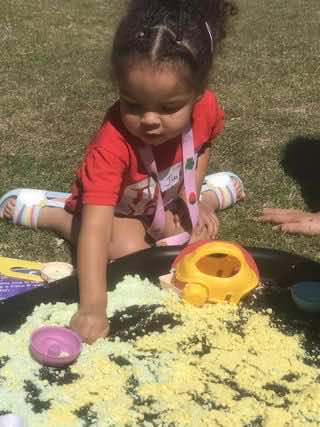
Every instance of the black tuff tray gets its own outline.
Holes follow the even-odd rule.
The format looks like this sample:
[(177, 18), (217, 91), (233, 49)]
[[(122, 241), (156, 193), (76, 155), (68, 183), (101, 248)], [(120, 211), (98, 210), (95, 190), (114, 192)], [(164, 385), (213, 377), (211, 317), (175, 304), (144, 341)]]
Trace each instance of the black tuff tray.
[[(320, 363), (314, 361), (314, 356), (320, 353), (320, 316), (307, 314), (297, 309), (291, 298), (288, 286), (302, 280), (320, 280), (320, 263), (311, 260), (303, 257), (276, 250), (259, 248), (247, 248), (254, 258), (260, 271), (262, 280), (266, 285), (267, 291), (262, 293), (259, 298), (258, 291), (253, 298), (249, 297), (243, 303), (257, 311), (268, 307), (273, 309), (272, 318), (276, 325), (286, 333), (290, 334), (298, 331), (304, 334), (303, 345), (306, 351), (305, 362), (320, 368)], [(71, 303), (77, 301), (77, 282), (75, 277), (70, 277), (12, 298), (0, 304), (0, 331), (15, 332), (33, 310), (34, 306), (41, 303), (58, 302)], [(108, 284), (111, 291), (115, 284), (126, 274), (138, 274), (143, 277), (156, 281), (159, 276), (168, 272), (174, 259), (181, 248), (177, 247), (157, 247), (124, 257), (108, 265)], [(156, 331), (161, 332), (164, 325), (174, 327), (175, 323), (174, 319), (167, 316), (157, 317), (151, 316), (157, 305), (142, 307), (133, 306), (126, 309), (124, 317), (115, 314), (110, 320), (110, 334), (107, 339), (113, 340), (117, 337), (121, 340), (135, 339), (142, 334)], [(42, 401), (39, 396), (39, 392), (36, 386), (30, 381), (25, 384), (29, 402), (35, 413), (47, 410), (50, 406), (50, 401)], [(54, 376), (53, 368), (39, 367), (39, 377), (47, 380), (50, 384), (54, 383), (65, 384), (75, 380), (74, 375), (67, 366), (62, 378)], [(80, 408), (75, 414), (84, 421), (86, 426), (97, 425), (92, 420), (91, 405)], [(241, 336), (241, 325), (235, 323), (234, 327)], [(121, 365), (121, 359), (115, 362)], [(145, 413), (146, 420), (149, 415)]]
[[(301, 256), (273, 249), (263, 248), (246, 247), (256, 261), (261, 277), (261, 281), (267, 285), (279, 287), (288, 287), (302, 280), (320, 280), (320, 263)], [(60, 302), (71, 303), (76, 302), (78, 297), (77, 282), (76, 277), (69, 277), (31, 291), (22, 295), (18, 295), (0, 303), (0, 330), (4, 332), (13, 332), (19, 328), (28, 315), (32, 313), (34, 306), (44, 303), (51, 303)], [(178, 245), (169, 247), (156, 247), (123, 257), (108, 265), (108, 286), (110, 291), (126, 274), (138, 274), (142, 277), (156, 282), (160, 275), (168, 273), (173, 261), (181, 249)], [(274, 298), (270, 294), (268, 304), (278, 312), (281, 318), (287, 311), (291, 316), (309, 320), (313, 325), (312, 329), (316, 328), (320, 321), (312, 322), (320, 316), (306, 314), (296, 309), (292, 302), (288, 291), (282, 295), (282, 300), (277, 294)]]

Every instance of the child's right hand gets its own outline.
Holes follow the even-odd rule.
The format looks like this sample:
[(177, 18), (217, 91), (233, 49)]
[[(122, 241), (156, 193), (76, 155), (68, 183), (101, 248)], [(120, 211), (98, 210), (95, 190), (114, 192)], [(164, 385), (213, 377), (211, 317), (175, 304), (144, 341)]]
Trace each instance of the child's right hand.
[(73, 316), (70, 322), (70, 328), (79, 334), (83, 341), (89, 344), (93, 343), (99, 338), (103, 338), (107, 336), (109, 332), (109, 325), (108, 320), (105, 313), (98, 313), (95, 311), (91, 311), (85, 310), (80, 308)]

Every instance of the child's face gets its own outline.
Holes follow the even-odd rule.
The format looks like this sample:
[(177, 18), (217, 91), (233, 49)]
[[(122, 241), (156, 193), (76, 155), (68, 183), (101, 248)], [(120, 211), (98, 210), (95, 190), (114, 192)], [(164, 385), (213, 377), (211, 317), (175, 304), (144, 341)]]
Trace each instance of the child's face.
[(120, 108), (122, 120), (129, 132), (138, 137), (147, 144), (158, 145), (163, 143), (179, 135), (187, 126), (190, 121), (194, 103), (197, 99), (197, 95), (181, 72), (167, 66), (158, 69), (150, 64), (136, 64), (128, 68), (119, 81), (120, 101)]

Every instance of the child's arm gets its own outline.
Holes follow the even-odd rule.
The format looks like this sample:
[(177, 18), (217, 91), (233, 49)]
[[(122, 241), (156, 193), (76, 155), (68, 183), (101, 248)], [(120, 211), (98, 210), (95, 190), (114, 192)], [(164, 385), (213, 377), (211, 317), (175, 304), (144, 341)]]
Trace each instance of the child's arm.
[(106, 315), (107, 295), (106, 268), (109, 252), (111, 237), (114, 208), (109, 206), (105, 206), (85, 205), (82, 210), (81, 223), (77, 248), (77, 267), (79, 286), (80, 301), (78, 310), (71, 320), (70, 326), (77, 331), (85, 342), (92, 343), (98, 338), (106, 336), (108, 332), (108, 324)]

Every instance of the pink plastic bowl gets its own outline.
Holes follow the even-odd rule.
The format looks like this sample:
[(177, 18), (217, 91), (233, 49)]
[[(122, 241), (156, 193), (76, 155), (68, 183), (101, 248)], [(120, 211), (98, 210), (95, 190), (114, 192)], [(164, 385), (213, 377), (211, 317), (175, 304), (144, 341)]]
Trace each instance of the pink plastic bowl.
[(75, 361), (80, 354), (82, 345), (81, 338), (74, 332), (70, 329), (58, 326), (46, 326), (38, 329), (33, 332), (30, 339), (30, 352), (37, 361), (44, 365), (58, 367), (63, 367)]

